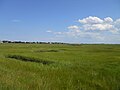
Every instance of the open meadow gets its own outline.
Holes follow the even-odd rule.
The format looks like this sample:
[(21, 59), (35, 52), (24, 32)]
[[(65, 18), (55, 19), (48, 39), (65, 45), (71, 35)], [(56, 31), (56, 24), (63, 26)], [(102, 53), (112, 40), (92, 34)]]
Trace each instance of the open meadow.
[(0, 90), (120, 90), (120, 45), (101, 44), (97, 45), (93, 44), (89, 45), (85, 44), (77, 45), (55, 44), (14, 44), (10, 43), (12, 44), (0, 44)]

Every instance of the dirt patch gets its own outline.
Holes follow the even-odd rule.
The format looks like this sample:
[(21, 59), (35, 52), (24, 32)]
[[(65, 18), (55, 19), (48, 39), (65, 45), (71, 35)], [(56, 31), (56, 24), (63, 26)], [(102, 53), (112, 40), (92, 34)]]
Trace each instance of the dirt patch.
[(45, 65), (48, 65), (54, 63), (53, 61), (40, 60), (40, 59), (28, 57), (19, 55), (7, 55), (6, 58), (10, 58), (22, 61), (29, 62), (41, 63)]

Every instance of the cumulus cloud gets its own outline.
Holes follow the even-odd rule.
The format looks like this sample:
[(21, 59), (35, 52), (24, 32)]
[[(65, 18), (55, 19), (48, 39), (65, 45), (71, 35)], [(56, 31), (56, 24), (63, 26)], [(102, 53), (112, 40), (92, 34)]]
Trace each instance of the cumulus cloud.
[(96, 17), (89, 16), (89, 17), (83, 19), (79, 19), (78, 22), (82, 24), (81, 26), (83, 30), (87, 30), (102, 31), (107, 31), (113, 33), (118, 33), (120, 30), (120, 19), (117, 19), (115, 22), (111, 17), (107, 17), (103, 19)]
[(80, 18), (78, 21), (79, 22), (83, 24), (94, 24), (103, 23), (103, 20), (99, 19), (101, 18), (95, 17), (90, 16), (81, 20)]
[(65, 37), (63, 38), (69, 37), (73, 39), (74, 38), (80, 39), (84, 39), (96, 41), (102, 41), (107, 42), (107, 41), (111, 42), (116, 41), (116, 42), (120, 42), (120, 19), (114, 20), (110, 17), (106, 17), (102, 19), (98, 17), (92, 16), (87, 17), (82, 19), (79, 19), (78, 22), (80, 24), (74, 25), (72, 25), (67, 27), (68, 31), (60, 32), (54, 32), (54, 34), (58, 36)]
[(91, 24), (93, 25), (89, 24), (85, 24), (84, 26), (83, 24), (83, 29), (86, 30), (100, 30), (104, 31), (105, 30), (109, 30), (113, 29), (113, 25), (109, 24)]
[(120, 19), (117, 19), (114, 23), (115, 27), (120, 30)]
[(112, 23), (113, 21), (113, 19), (109, 17), (105, 18), (104, 17), (104, 21), (107, 23)]

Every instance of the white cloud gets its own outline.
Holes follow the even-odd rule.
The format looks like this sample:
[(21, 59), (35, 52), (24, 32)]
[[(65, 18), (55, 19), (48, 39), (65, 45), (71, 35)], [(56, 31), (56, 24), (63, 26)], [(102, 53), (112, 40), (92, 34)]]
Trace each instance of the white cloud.
[(120, 32), (120, 19), (118, 19), (114, 22), (114, 26), (119, 29)]
[(94, 24), (103, 23), (103, 20), (99, 19), (101, 18), (95, 17), (90, 16), (81, 20), (80, 18), (78, 21), (79, 22), (83, 24)]
[(69, 26), (68, 29), (79, 29), (79, 27), (75, 25), (71, 26)]
[(102, 31), (108, 31), (112, 33), (119, 33), (120, 29), (120, 19), (117, 19), (115, 22), (111, 17), (107, 17), (103, 19), (101, 19), (97, 17), (94, 17), (90, 16), (81, 20), (79, 18), (78, 22), (82, 24), (81, 27), (83, 30), (87, 30)]
[(94, 17), (90, 16), (88, 17), (83, 19), (79, 19), (78, 22), (81, 24), (77, 25), (74, 25), (66, 27), (68, 28), (68, 31), (60, 32), (51, 32), (54, 34), (59, 37), (69, 38), (74, 39), (79, 39), (77, 40), (81, 39), (81, 40), (83, 39), (92, 41), (105, 42), (120, 42), (120, 19), (114, 20), (110, 17), (108, 17), (101, 19), (97, 17)]
[(104, 21), (107, 23), (112, 23), (113, 21), (113, 19), (109, 17), (105, 18), (104, 17)]
[(105, 30), (109, 30), (113, 29), (113, 25), (109, 24), (91, 24), (93, 25), (89, 24), (85, 24), (84, 26), (83, 24), (83, 29), (86, 30), (100, 30), (104, 31)]
[(50, 33), (53, 31), (49, 30), (45, 32)]
[(119, 24), (120, 26), (120, 19), (117, 19), (115, 22), (115, 24)]

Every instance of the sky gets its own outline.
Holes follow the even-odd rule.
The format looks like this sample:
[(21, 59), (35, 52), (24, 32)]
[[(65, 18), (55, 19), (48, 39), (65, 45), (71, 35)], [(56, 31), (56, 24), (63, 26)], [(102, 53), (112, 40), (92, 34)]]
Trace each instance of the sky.
[(0, 40), (25, 41), (36, 41), (55, 42), (78, 43), (105, 43), (120, 44), (120, 0), (0, 0)]

